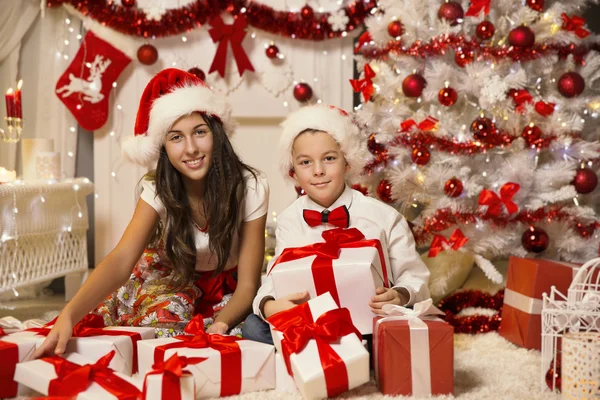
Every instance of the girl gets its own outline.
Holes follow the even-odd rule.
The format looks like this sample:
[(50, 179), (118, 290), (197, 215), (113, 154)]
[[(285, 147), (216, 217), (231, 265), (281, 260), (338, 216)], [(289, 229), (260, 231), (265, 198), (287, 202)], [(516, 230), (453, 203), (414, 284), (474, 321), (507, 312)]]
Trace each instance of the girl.
[[(229, 105), (192, 74), (176, 69), (166, 69), (157, 74), (149, 83), (143, 92), (135, 124), (135, 135), (123, 143), (123, 151), (129, 159), (141, 165), (157, 165), (142, 181), (142, 192), (133, 216), (116, 248), (100, 263), (73, 299), (66, 305), (42, 346), (36, 350), (35, 356), (63, 353), (74, 325), (91, 310), (103, 316), (107, 325), (149, 326), (156, 328), (157, 336), (170, 336), (180, 334), (195, 312), (203, 315), (208, 333), (239, 333), (237, 325), (251, 312), (252, 300), (258, 289), (264, 254), (264, 234), (268, 201), (268, 185), (265, 179), (240, 161), (228, 138), (234, 131)], [(110, 297), (99, 305), (111, 293)]]

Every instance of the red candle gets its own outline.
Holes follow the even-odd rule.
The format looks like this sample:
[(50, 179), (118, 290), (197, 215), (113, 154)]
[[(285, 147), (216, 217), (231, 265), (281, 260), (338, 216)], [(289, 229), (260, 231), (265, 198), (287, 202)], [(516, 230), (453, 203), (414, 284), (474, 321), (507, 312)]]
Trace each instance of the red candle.
[(21, 93), (21, 89), (23, 81), (19, 80), (17, 87), (17, 89), (15, 92), (15, 117), (20, 118), (22, 118), (22, 106)]
[(15, 111), (15, 101), (14, 94), (12, 88), (9, 88), (5, 95), (6, 109), (6, 116), (9, 117), (14, 117)]

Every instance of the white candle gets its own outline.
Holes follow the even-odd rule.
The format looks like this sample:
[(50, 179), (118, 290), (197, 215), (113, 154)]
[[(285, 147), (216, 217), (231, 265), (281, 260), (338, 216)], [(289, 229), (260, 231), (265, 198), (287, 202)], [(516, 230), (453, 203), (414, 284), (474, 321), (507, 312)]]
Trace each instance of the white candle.
[(16, 171), (14, 171), (8, 170), (2, 167), (0, 167), (0, 184), (10, 182), (16, 179)]

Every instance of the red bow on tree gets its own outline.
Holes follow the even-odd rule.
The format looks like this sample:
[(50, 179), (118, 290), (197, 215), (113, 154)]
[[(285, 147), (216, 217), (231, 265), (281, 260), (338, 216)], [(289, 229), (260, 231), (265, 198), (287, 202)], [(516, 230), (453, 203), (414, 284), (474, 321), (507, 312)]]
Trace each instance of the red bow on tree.
[(368, 43), (372, 41), (372, 36), (371, 38), (370, 32), (367, 31), (360, 35), (360, 36), (354, 49), (354, 54), (358, 54), (363, 46)]
[(535, 103), (535, 108), (537, 112), (541, 115), (545, 117), (547, 117), (553, 113), (555, 107), (555, 103), (546, 103), (542, 101), (539, 101)]
[(400, 127), (402, 132), (408, 132), (411, 128), (415, 127), (419, 130), (425, 132), (429, 131), (436, 130), (438, 126), (438, 120), (430, 116), (429, 116), (418, 124), (412, 119), (407, 120), (402, 122)]
[(209, 73), (216, 71), (224, 78), (225, 74), (228, 42), (231, 42), (231, 46), (234, 58), (238, 67), (238, 71), (241, 77), (245, 70), (255, 71), (241, 44), (246, 34), (247, 21), (243, 15), (235, 16), (234, 24), (230, 25), (226, 25), (220, 16), (217, 16), (210, 21), (212, 28), (208, 31), (214, 43), (219, 42), (216, 53), (210, 68)]
[(428, 255), (430, 258), (435, 257), (442, 251), (450, 248), (454, 250), (457, 250), (465, 245), (469, 240), (469, 239), (465, 237), (460, 229), (455, 229), (448, 240), (444, 236), (440, 235), (435, 235), (430, 248)]
[(322, 212), (307, 209), (303, 210), (303, 217), (307, 224), (312, 227), (315, 227), (325, 223), (341, 228), (347, 228), (349, 225), (349, 214), (348, 210), (345, 205), (335, 208), (333, 211), (325, 210)]
[(517, 112), (522, 113), (525, 111), (525, 104), (529, 104), (533, 103), (533, 98), (527, 90), (523, 89), (510, 89), (509, 94), (515, 102)]
[(499, 216), (502, 210), (502, 204), (506, 207), (508, 214), (511, 215), (518, 211), (518, 206), (511, 200), (520, 188), (520, 184), (509, 182), (502, 186), (500, 190), (500, 197), (495, 192), (488, 190), (483, 190), (480, 194), (478, 201), (478, 204), (488, 206), (485, 216)]
[(365, 102), (369, 101), (374, 92), (373, 82), (372, 80), (376, 75), (372, 69), (369, 64), (365, 64), (364, 69), (364, 79), (351, 79), (350, 82), (352, 86), (354, 92), (362, 92)]
[(469, 8), (466, 13), (466, 16), (476, 16), (483, 10), (485, 15), (489, 14), (490, 10), (490, 6), (491, 0), (471, 0), (471, 4)]
[(584, 28), (585, 22), (585, 18), (575, 15), (570, 18), (566, 13), (562, 13), (563, 26), (560, 28), (566, 31), (570, 31), (575, 33), (579, 38), (584, 38), (588, 36), (590, 32)]

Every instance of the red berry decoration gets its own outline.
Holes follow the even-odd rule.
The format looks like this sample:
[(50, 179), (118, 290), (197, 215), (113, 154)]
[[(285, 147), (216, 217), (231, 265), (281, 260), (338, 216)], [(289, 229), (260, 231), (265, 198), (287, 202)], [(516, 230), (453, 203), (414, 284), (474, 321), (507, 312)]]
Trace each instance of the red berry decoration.
[(529, 146), (537, 144), (542, 135), (542, 132), (540, 128), (533, 124), (529, 124), (524, 128), (522, 132), (522, 136), (525, 140), (526, 142)]
[(473, 52), (469, 51), (465, 52), (459, 51), (455, 53), (455, 61), (457, 65), (463, 68), (474, 60), (474, 56)]
[(571, 98), (580, 95), (583, 91), (585, 87), (585, 80), (581, 75), (576, 72), (567, 72), (560, 77), (558, 83), (558, 90), (564, 97)]
[(561, 368), (560, 353), (559, 353), (556, 360), (556, 367), (554, 364), (554, 360), (551, 361), (550, 367), (546, 374), (545, 378), (548, 388), (553, 391), (555, 390), (561, 391)]
[(300, 11), (302, 18), (307, 19), (312, 19), (314, 15), (314, 13), (313, 9), (309, 5), (305, 5)]
[(586, 167), (581, 169), (577, 170), (576, 174), (572, 183), (575, 187), (576, 191), (580, 194), (586, 194), (592, 192), (597, 186), (598, 182), (598, 178), (595, 172), (591, 169)]
[(299, 83), (294, 86), (293, 94), (296, 100), (303, 102), (310, 100), (312, 98), (313, 94), (312, 88), (307, 84), (305, 83)]
[(430, 160), (430, 156), (431, 158), (430, 152), (425, 148), (414, 148), (412, 152), (411, 157), (412, 161), (418, 165), (426, 165)]
[(527, 0), (526, 3), (528, 7), (536, 11), (540, 12), (543, 10), (544, 6), (544, 0)]
[(135, 6), (136, 2), (136, 0), (121, 0), (121, 2), (122, 6), (127, 7), (131, 7)]
[(460, 3), (454, 1), (450, 1), (441, 5), (438, 11), (438, 18), (443, 19), (449, 22), (451, 26), (456, 26), (459, 22), (458, 20), (464, 18), (464, 12), (462, 7)]
[(463, 190), (463, 185), (461, 181), (455, 177), (451, 179), (450, 179), (445, 183), (444, 188), (444, 193), (449, 197), (454, 198), (458, 197), (462, 194)]
[(137, 57), (140, 62), (145, 65), (152, 65), (157, 61), (158, 57), (158, 51), (153, 45), (149, 44), (144, 44), (138, 49), (137, 53)]
[(405, 96), (410, 97), (419, 97), (421, 94), (427, 83), (425, 79), (421, 75), (417, 74), (411, 74), (404, 79), (402, 83), (402, 90)]
[(394, 38), (398, 37), (402, 35), (403, 31), (402, 25), (400, 21), (396, 20), (389, 23), (387, 29), (389, 35)]
[(594, 232), (596, 228), (596, 224), (592, 223), (588, 225), (584, 225), (580, 223), (577, 223), (576, 228), (577, 231), (581, 237), (586, 238), (591, 236)]
[(386, 180), (382, 180), (379, 184), (377, 188), (377, 194), (380, 199), (386, 203), (392, 203), (393, 201), (391, 194), (392, 187), (390, 183)]
[(508, 41), (511, 46), (527, 48), (525, 47), (531, 47), (535, 42), (535, 35), (533, 31), (528, 27), (524, 26), (520, 26), (510, 31), (508, 37)]
[(371, 133), (369, 137), (367, 143), (368, 149), (372, 154), (377, 155), (378, 155), (385, 150), (385, 146), (382, 144), (376, 142), (375, 133)]
[(457, 100), (458, 96), (456, 91), (452, 88), (445, 88), (439, 91), (438, 98), (439, 102), (444, 106), (451, 106), (455, 104)]
[(484, 117), (480, 117), (473, 121), (471, 125), (471, 131), (475, 138), (485, 143), (490, 143), (497, 132), (495, 125), (490, 119)]
[(365, 186), (358, 184), (354, 184), (351, 188), (360, 192), (364, 195), (367, 196), (368, 194), (368, 188), (365, 187)]
[(522, 238), (522, 244), (525, 249), (530, 252), (536, 253), (540, 253), (546, 250), (549, 244), (549, 236), (543, 229), (534, 227), (532, 226), (523, 233)]
[(279, 50), (277, 46), (273, 44), (272, 44), (267, 47), (265, 52), (267, 57), (271, 59), (272, 59), (276, 58), (279, 54)]
[(302, 196), (306, 195), (306, 192), (299, 186), (295, 186), (295, 189), (298, 196)]
[(494, 34), (495, 32), (495, 26), (491, 22), (486, 20), (479, 23), (476, 29), (476, 34), (479, 39), (484, 40), (490, 39)]
[(199, 68), (195, 67), (191, 68), (187, 71), (187, 72), (194, 75), (198, 78), (203, 81), (205, 81), (206, 77), (205, 73)]

